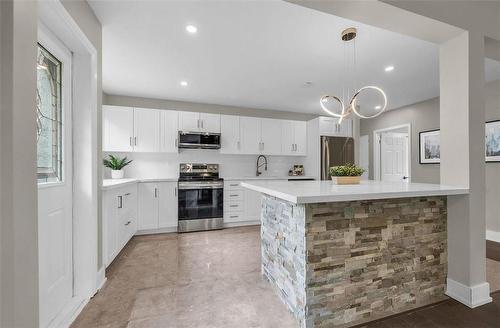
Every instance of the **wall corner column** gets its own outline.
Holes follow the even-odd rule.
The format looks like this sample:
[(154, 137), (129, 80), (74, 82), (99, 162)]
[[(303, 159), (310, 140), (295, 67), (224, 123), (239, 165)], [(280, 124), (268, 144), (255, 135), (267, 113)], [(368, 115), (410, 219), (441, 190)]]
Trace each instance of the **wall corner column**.
[(485, 236), (485, 175), (484, 140), (485, 107), (484, 92), (484, 36), (466, 31), (460, 35), (440, 45), (440, 105), (441, 151), (440, 179), (442, 184), (469, 188), (470, 194), (462, 196), (450, 196), (448, 203), (448, 278), (447, 295), (470, 307), (474, 307), (490, 302), (489, 285), (486, 281)]

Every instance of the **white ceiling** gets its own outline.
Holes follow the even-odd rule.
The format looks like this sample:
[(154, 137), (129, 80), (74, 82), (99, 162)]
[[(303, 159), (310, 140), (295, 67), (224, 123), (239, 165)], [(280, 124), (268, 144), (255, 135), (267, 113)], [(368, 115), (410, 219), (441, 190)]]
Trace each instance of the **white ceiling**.
[[(319, 97), (326, 93), (340, 95), (343, 83), (343, 45), (339, 38), (340, 32), (347, 27), (358, 27), (357, 48), (357, 86), (376, 84), (386, 91), (391, 109), (439, 96), (438, 47), (434, 44), (312, 10), (285, 2), (272, 0), (264, 1), (101, 1), (91, 0), (90, 4), (103, 25), (103, 90), (109, 94), (156, 98), (320, 114)], [(487, 61), (489, 80), (500, 76), (500, 63)], [(189, 23), (198, 27), (198, 34), (190, 35), (184, 29)], [(395, 65), (395, 70), (387, 74), (383, 69), (388, 65)], [(182, 79), (190, 83), (186, 88), (179, 85)], [(312, 87), (303, 86), (308, 81), (312, 81)]]

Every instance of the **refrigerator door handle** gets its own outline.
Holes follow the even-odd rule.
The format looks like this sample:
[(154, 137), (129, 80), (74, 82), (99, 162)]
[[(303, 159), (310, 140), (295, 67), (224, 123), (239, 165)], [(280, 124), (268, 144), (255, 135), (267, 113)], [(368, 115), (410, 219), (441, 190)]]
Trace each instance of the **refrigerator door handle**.
[(328, 180), (329, 176), (330, 157), (330, 155), (329, 142), (327, 138), (325, 144), (326, 146), (326, 157), (325, 174), (325, 180)]

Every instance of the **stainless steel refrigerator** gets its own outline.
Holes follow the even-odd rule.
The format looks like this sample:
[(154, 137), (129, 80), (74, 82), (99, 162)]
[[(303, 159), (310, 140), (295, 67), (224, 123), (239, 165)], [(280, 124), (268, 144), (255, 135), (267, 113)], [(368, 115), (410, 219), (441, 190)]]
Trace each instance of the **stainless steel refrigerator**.
[(354, 164), (354, 139), (349, 137), (337, 137), (321, 136), (321, 180), (330, 180), (329, 168), (333, 166), (343, 165), (350, 164)]

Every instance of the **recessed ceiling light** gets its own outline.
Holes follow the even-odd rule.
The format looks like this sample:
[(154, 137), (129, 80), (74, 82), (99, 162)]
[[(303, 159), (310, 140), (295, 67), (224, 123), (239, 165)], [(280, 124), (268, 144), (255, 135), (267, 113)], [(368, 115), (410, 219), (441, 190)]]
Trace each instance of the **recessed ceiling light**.
[(382, 106), (380, 105), (378, 105), (373, 108), (376, 110), (378, 110), (382, 108)]
[(188, 85), (188, 82), (186, 81), (181, 81), (180, 84), (181, 86), (185, 86), (184, 87)]
[(187, 25), (186, 27), (186, 31), (192, 34), (196, 33), (197, 31), (197, 27), (193, 25)]
[(387, 66), (385, 69), (386, 72), (390, 72), (390, 71), (394, 70), (394, 66)]

